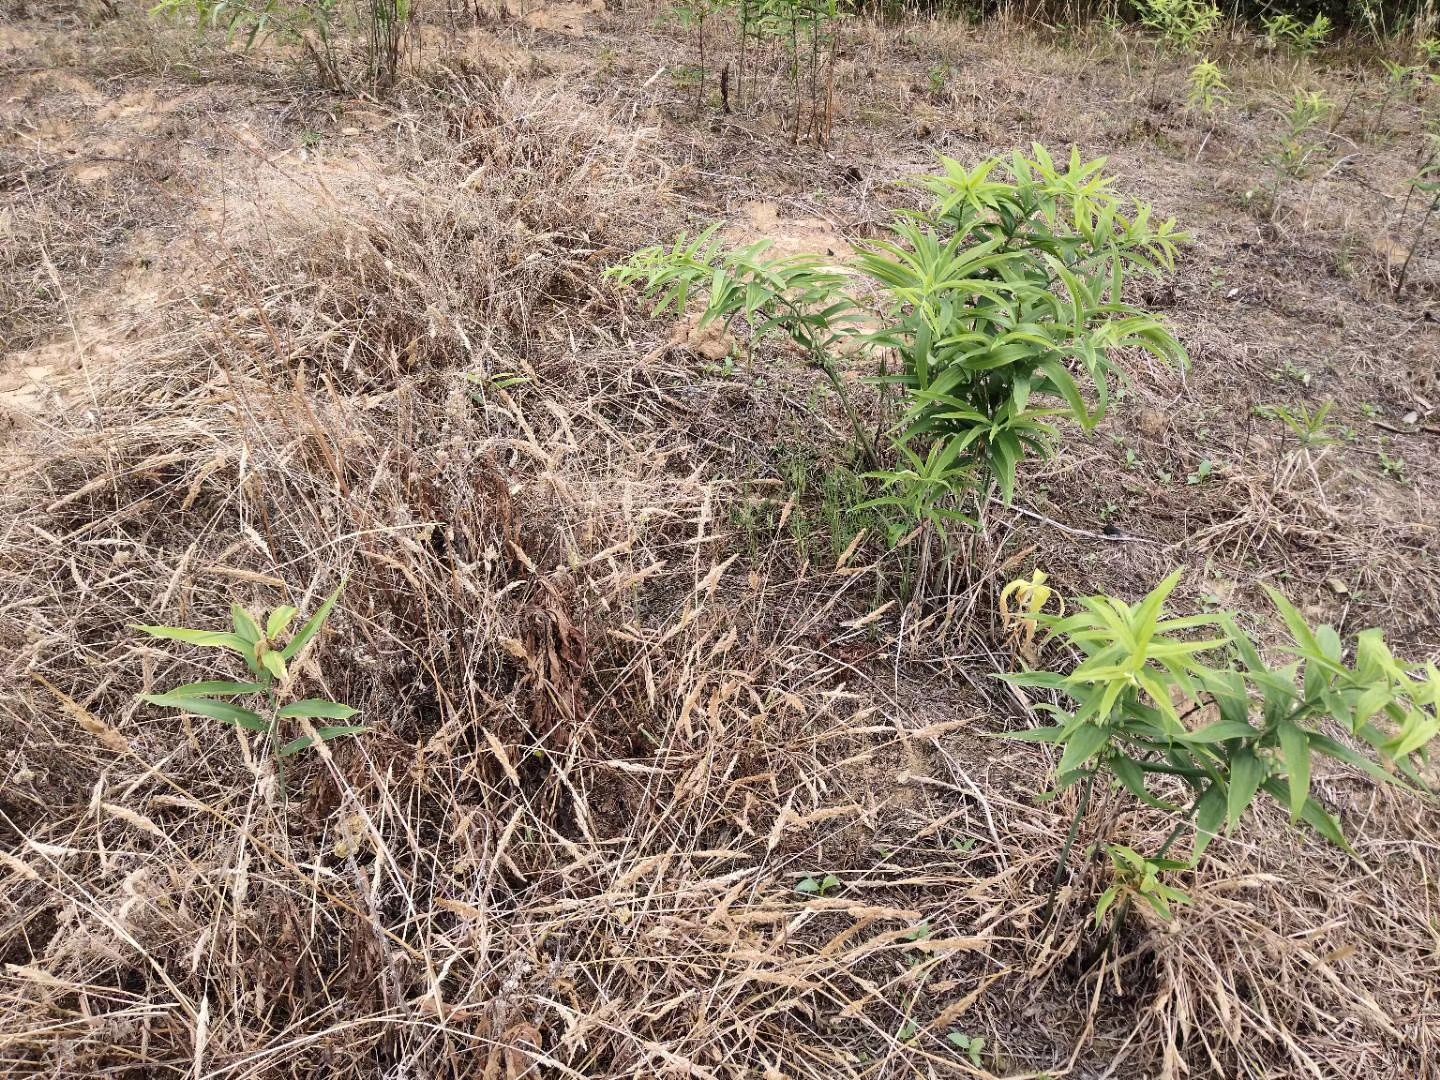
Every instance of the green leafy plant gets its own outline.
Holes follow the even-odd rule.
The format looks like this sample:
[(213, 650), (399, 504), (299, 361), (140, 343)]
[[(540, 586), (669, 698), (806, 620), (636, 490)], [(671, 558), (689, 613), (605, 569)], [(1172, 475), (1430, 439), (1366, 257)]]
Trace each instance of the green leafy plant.
[[(1340, 824), (1310, 793), (1314, 758), (1329, 757), (1384, 782), (1423, 788), (1415, 763), (1440, 732), (1440, 667), (1405, 664), (1392, 656), (1379, 630), (1363, 630), (1348, 647), (1332, 627), (1311, 625), (1279, 591), (1266, 589), (1290, 636), (1287, 662), (1270, 665), (1232, 611), (1173, 617), (1164, 608), (1181, 575), (1178, 570), (1137, 604), (1102, 595), (1080, 599), (1072, 615), (1039, 617), (1050, 637), (1082, 658), (1071, 672), (1030, 671), (1004, 676), (1016, 686), (1054, 692), (1074, 705), (1044, 702), (1037, 707), (1056, 717), (1056, 725), (1009, 736), (1058, 746), (1057, 791), (1082, 784), (1080, 803), (1055, 875), (1057, 887), (1098, 776), (1110, 777), (1142, 803), (1179, 816), (1178, 823), (1157, 853), (1132, 857), (1121, 851), (1116, 867), (1121, 892), (1179, 867), (1165, 861), (1177, 839), (1192, 826), (1195, 834), (1189, 866), (1198, 861), (1215, 834), (1238, 825), (1261, 795), (1268, 795), (1332, 843), (1350, 850)], [(1139, 894), (1153, 905), (1178, 897), (1141, 888)], [(1204, 709), (1217, 718), (1200, 726), (1192, 721)], [(1151, 790), (1156, 777), (1169, 783), (1164, 791)], [(1339, 740), (1326, 731), (1332, 724), (1344, 734)]]
[(1218, 105), (1223, 104), (1228, 95), (1228, 88), (1221, 67), (1208, 58), (1204, 58), (1190, 70), (1187, 83), (1187, 107), (1206, 116), (1211, 116)]
[(802, 879), (796, 886), (796, 891), (808, 895), (827, 896), (841, 887), (842, 883), (835, 874), (826, 874), (821, 877), (809, 876)]
[(1332, 20), (1323, 13), (1318, 13), (1308, 25), (1286, 12), (1261, 20), (1265, 30), (1265, 42), (1271, 48), (1283, 48), (1297, 56), (1310, 56), (1327, 40), (1334, 27)]
[(1138, 0), (1136, 5), (1142, 25), (1159, 34), (1161, 39), (1169, 48), (1191, 53), (1217, 30), (1223, 18), (1221, 9), (1206, 0)]
[[(278, 763), (313, 746), (340, 737), (364, 733), (365, 727), (344, 723), (357, 714), (351, 706), (321, 698), (288, 700), (293, 684), (290, 667), (324, 628), (339, 598), (338, 588), (294, 634), (288, 633), (298, 613), (294, 607), (280, 606), (259, 619), (237, 604), (232, 604), (232, 628), (226, 632), (159, 625), (142, 625), (135, 628), (152, 637), (207, 648), (217, 648), (240, 656), (249, 674), (248, 682), (215, 679), (183, 684), (160, 694), (142, 696), (145, 703), (207, 717), (265, 737)], [(286, 722), (299, 722), (304, 732), (284, 742)], [(341, 721), (316, 728), (309, 724), (311, 720)], [(243, 699), (256, 704), (253, 708), (236, 704)]]
[(860, 504), (858, 508), (887, 508), (900, 511), (913, 522), (930, 524), (943, 532), (946, 524), (957, 523), (973, 526), (977, 523), (974, 518), (946, 504), (947, 497), (966, 489), (973, 482), (973, 468), (970, 462), (961, 458), (963, 447), (957, 439), (947, 442), (935, 442), (930, 445), (928, 454), (923, 458), (908, 445), (900, 444), (897, 449), (903, 460), (895, 469), (880, 469), (865, 475), (869, 478), (880, 481), (888, 493)]
[(1387, 111), (1393, 99), (1398, 95), (1417, 86), (1424, 77), (1424, 65), (1406, 65), (1382, 57), (1381, 63), (1386, 73), (1386, 88), (1369, 134), (1373, 137), (1379, 134), (1383, 129)]
[(978, 1069), (982, 1067), (984, 1051), (987, 1041), (984, 1037), (971, 1036), (959, 1031), (950, 1031), (946, 1037), (946, 1041), (952, 1046), (966, 1055), (972, 1066)]
[(1330, 432), (1328, 417), (1334, 406), (1334, 401), (1328, 401), (1312, 412), (1303, 406), (1288, 407), (1279, 404), (1259, 407), (1257, 411), (1260, 415), (1281, 421), (1305, 449), (1314, 449), (1329, 445), (1335, 441)]
[[(1071, 419), (1090, 431), (1106, 413), (1110, 377), (1124, 377), (1113, 353), (1134, 346), (1171, 363), (1184, 363), (1185, 352), (1157, 318), (1126, 303), (1122, 295), (1127, 278), (1171, 270), (1182, 236), (1171, 221), (1156, 223), (1148, 206), (1115, 196), (1101, 161), (1084, 162), (1076, 150), (1062, 166), (1038, 145), (1006, 162), (995, 159), (971, 169), (941, 157), (942, 172), (917, 181), (932, 200), (925, 209), (892, 220), (886, 238), (872, 242), (845, 262), (808, 255), (769, 260), (765, 243), (728, 251), (715, 238), (716, 228), (638, 253), (608, 275), (659, 299), (654, 313), (683, 312), (694, 295), (705, 297), (700, 321), (746, 322), (754, 338), (783, 333), (827, 378), (837, 392), (873, 478), (889, 491), (881, 499), (923, 521), (962, 520), (962, 505), (984, 497), (992, 480), (1007, 503), (1013, 498), (1018, 467), (1027, 454), (1047, 454), (1056, 440), (1055, 420)], [(893, 467), (884, 465), (853, 402), (840, 360), (856, 354), (880, 357), (878, 384), (899, 393), (898, 415), (888, 416)], [(1081, 395), (1080, 377), (1091, 385), (1093, 402)]]
[(1171, 919), (1174, 905), (1191, 902), (1191, 897), (1186, 893), (1163, 882), (1160, 876), (1165, 873), (1190, 868), (1185, 861), (1162, 859), (1146, 859), (1130, 848), (1122, 845), (1109, 845), (1106, 850), (1111, 861), (1116, 881), (1102, 893), (1095, 907), (1095, 922), (1102, 925), (1106, 915), (1117, 899), (1128, 903), (1133, 897), (1143, 900), (1163, 919)]
[(701, 329), (714, 321), (746, 320), (757, 341), (776, 331), (784, 334), (825, 374), (844, 405), (854, 433), (868, 460), (875, 461), (867, 432), (854, 408), (837, 362), (845, 343), (858, 335), (859, 308), (845, 293), (848, 275), (818, 256), (802, 255), (768, 259), (769, 241), (728, 251), (717, 237), (718, 222), (692, 238), (682, 233), (670, 247), (658, 246), (638, 251), (629, 261), (606, 271), (606, 275), (623, 285), (639, 283), (647, 295), (659, 298), (651, 317), (671, 312), (682, 317), (695, 293), (708, 288), (708, 296), (698, 324)]
[(1320, 92), (1296, 89), (1288, 111), (1282, 114), (1285, 127), (1277, 146), (1263, 159), (1272, 171), (1273, 180), (1270, 195), (1270, 211), (1272, 220), (1278, 212), (1280, 187), (1285, 178), (1300, 180), (1308, 176), (1313, 165), (1322, 160), (1326, 151), (1326, 145), (1317, 135), (1316, 130), (1330, 114), (1334, 104)]
[(1323, 148), (1313, 137), (1315, 130), (1330, 113), (1334, 105), (1319, 91), (1306, 91), (1296, 89), (1288, 111), (1284, 113), (1285, 131), (1277, 149), (1268, 160), (1280, 172), (1291, 177), (1299, 178), (1305, 175), (1309, 166)]
[(942, 62), (931, 67), (927, 73), (928, 89), (928, 96), (937, 103), (943, 100), (948, 82), (952, 74), (952, 69), (950, 65)]
[(1379, 455), (1382, 471), (1385, 476), (1402, 484), (1406, 482), (1406, 471), (1403, 459), (1390, 456), (1384, 450), (1380, 450)]

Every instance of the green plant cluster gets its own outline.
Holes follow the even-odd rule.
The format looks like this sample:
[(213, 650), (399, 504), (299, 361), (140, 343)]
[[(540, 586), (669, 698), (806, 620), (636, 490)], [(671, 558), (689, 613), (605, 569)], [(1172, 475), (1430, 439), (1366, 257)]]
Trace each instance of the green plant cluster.
[[(1332, 843), (1350, 850), (1339, 821), (1313, 796), (1311, 783), (1316, 757), (1333, 758), (1382, 782), (1424, 788), (1416, 763), (1440, 732), (1440, 667), (1410, 665), (1394, 658), (1379, 630), (1364, 630), (1347, 646), (1335, 628), (1312, 625), (1279, 591), (1266, 590), (1291, 637), (1282, 662), (1268, 663), (1233, 611), (1174, 617), (1164, 607), (1181, 576), (1178, 570), (1135, 605), (1107, 596), (1084, 597), (1069, 616), (1034, 615), (1053, 641), (1082, 659), (1069, 673), (1038, 669), (1004, 676), (1015, 686), (1052, 692), (1069, 704), (1040, 704), (1057, 723), (1009, 737), (1058, 745), (1057, 791), (1083, 783), (1082, 814), (1096, 776), (1109, 776), (1142, 803), (1180, 816), (1180, 824), (1154, 856), (1116, 849), (1120, 890), (1138, 894), (1163, 914), (1181, 896), (1151, 887), (1160, 873), (1196, 864), (1215, 835), (1237, 826), (1261, 796), (1269, 796)], [(1195, 835), (1190, 860), (1182, 863), (1165, 858), (1182, 831), (1191, 824)]]
[(1286, 112), (1282, 114), (1285, 128), (1275, 146), (1264, 159), (1271, 171), (1270, 210), (1272, 217), (1279, 212), (1281, 183), (1287, 178), (1298, 180), (1306, 178), (1314, 165), (1325, 160), (1328, 147), (1322, 135), (1322, 125), (1332, 113), (1334, 105), (1322, 92), (1296, 89)]
[(1206, 0), (1136, 0), (1136, 8), (1142, 25), (1156, 33), (1167, 46), (1177, 51), (1194, 52), (1217, 31), (1223, 19), (1221, 9)]
[(1335, 27), (1329, 17), (1322, 12), (1316, 14), (1311, 22), (1305, 23), (1291, 14), (1283, 12), (1262, 20), (1266, 44), (1271, 48), (1282, 48), (1297, 56), (1309, 56), (1325, 43)]
[[(868, 244), (846, 261), (807, 256), (771, 258), (765, 243), (727, 250), (712, 227), (693, 239), (683, 236), (670, 245), (645, 249), (607, 274), (658, 299), (655, 313), (684, 311), (694, 295), (703, 296), (701, 323), (743, 321), (756, 339), (783, 333), (828, 377), (844, 405), (861, 452), (875, 467), (870, 476), (887, 490), (880, 501), (936, 525), (969, 518), (994, 481), (1006, 502), (1012, 499), (1021, 461), (1052, 450), (1061, 418), (1091, 430), (1107, 411), (1110, 377), (1124, 375), (1114, 356), (1121, 348), (1141, 348), (1169, 363), (1184, 363), (1184, 351), (1160, 320), (1124, 301), (1124, 283), (1136, 275), (1171, 271), (1182, 236), (1171, 221), (1157, 222), (1149, 206), (1117, 197), (1101, 160), (1085, 162), (1075, 150), (1062, 165), (1036, 144), (1030, 152), (970, 168), (941, 157), (942, 171), (917, 181), (929, 205), (891, 220), (886, 238)], [(891, 440), (883, 464), (852, 401), (842, 359), (857, 352), (899, 362), (874, 381), (899, 393), (899, 407), (884, 418)]]
[[(348, 705), (321, 698), (284, 701), (293, 684), (289, 667), (325, 626), (340, 595), (337, 589), (302, 627), (287, 639), (287, 634), (298, 613), (294, 607), (281, 606), (259, 619), (237, 604), (232, 604), (232, 628), (226, 632), (159, 625), (143, 625), (135, 628), (150, 636), (205, 648), (219, 648), (239, 656), (252, 677), (246, 682), (216, 679), (178, 685), (161, 694), (142, 697), (147, 703), (217, 720), (266, 738), (278, 762), (328, 740), (362, 733), (366, 728), (346, 723), (357, 711)], [(285, 721), (342, 721), (311, 729), (283, 742)], [(256, 702), (254, 709), (235, 703), (243, 698)]]
[(1225, 80), (1224, 73), (1220, 66), (1208, 58), (1203, 58), (1190, 71), (1187, 78), (1187, 107), (1206, 116), (1212, 115), (1218, 105), (1222, 105), (1228, 96), (1229, 88)]

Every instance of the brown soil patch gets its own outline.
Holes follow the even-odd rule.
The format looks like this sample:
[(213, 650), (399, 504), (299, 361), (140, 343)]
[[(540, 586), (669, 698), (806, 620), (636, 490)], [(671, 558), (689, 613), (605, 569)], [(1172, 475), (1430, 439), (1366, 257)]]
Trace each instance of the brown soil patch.
[(743, 204), (740, 210), (742, 218), (727, 229), (725, 235), (730, 243), (741, 245), (764, 240), (770, 243), (769, 253), (776, 257), (803, 255), (833, 256), (839, 259), (849, 255), (853, 249), (841, 236), (835, 222), (815, 216), (781, 216), (782, 208), (772, 200), (752, 200)]

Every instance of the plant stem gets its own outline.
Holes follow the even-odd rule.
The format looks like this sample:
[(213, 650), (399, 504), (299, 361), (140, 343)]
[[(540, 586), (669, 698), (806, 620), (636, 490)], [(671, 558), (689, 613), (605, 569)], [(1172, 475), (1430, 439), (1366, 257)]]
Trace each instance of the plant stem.
[[(703, 6), (697, 18), (697, 27), (699, 70), (696, 109), (697, 117), (703, 111), (705, 91), (706, 66), (705, 61), (705, 43), (704, 28), (706, 13)], [(709, 0), (701, 0), (706, 4)]]
[(1088, 810), (1092, 794), (1096, 769), (1092, 769), (1085, 774), (1078, 808), (1070, 824), (1066, 839), (1056, 865), (1047, 901), (1042, 913), (1042, 922), (1048, 923), (1053, 913), (1056, 898), (1066, 872), (1068, 860), (1078, 836), (1080, 825)]
[(789, 14), (792, 106), (792, 126), (791, 139), (793, 145), (799, 142), (799, 125), (801, 104), (799, 94), (799, 77), (798, 14), (792, 5)]
[(1410, 264), (1416, 251), (1423, 239), (1423, 235), (1431, 218), (1435, 213), (1440, 203), (1440, 192), (1437, 192), (1415, 232), (1414, 237), (1398, 274), (1395, 292), (1399, 292), (1403, 289)]
[(282, 804), (288, 800), (284, 761), (280, 754), (280, 740), (278, 710), (278, 696), (273, 686), (267, 692), (267, 714), (268, 724), (267, 739), (276, 775), (276, 781)]
[(868, 467), (872, 469), (879, 469), (879, 461), (873, 443), (858, 414), (844, 384), (832, 360), (818, 348), (812, 351), (813, 359), (825, 374), (836, 391), (860, 447), (861, 452)]
[(744, 79), (745, 74), (748, 28), (750, 19), (749, 0), (740, 0), (739, 11), (739, 57), (736, 72), (735, 97), (735, 105), (737, 112), (743, 105)]
[(1169, 834), (1156, 855), (1156, 859), (1164, 858), (1168, 853), (1181, 834), (1189, 825), (1198, 808), (1201, 797), (1197, 796), (1187, 809), (1182, 817)]

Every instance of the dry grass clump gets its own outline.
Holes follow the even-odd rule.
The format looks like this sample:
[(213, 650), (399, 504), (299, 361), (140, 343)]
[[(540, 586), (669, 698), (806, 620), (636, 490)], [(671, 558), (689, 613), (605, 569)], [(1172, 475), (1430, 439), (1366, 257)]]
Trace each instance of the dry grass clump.
[[(586, 1076), (772, 1061), (797, 1013), (889, 995), (862, 975), (871, 956), (882, 974), (920, 915), (861, 898), (805, 899), (792, 885), (815, 866), (850, 866), (854, 823), (877, 811), (849, 785), (894, 723), (855, 724), (863, 705), (834, 667), (807, 661), (806, 620), (780, 634), (781, 615), (811, 606), (807, 582), (725, 583), (716, 488), (667, 461), (692, 449), (652, 420), (632, 363), (595, 330), (583, 350), (538, 323), (584, 304), (582, 262), (657, 195), (626, 176), (627, 152), (584, 116), (568, 122), (494, 88), (476, 92), (483, 118), (462, 143), (466, 182), (357, 206), (233, 255), (217, 277), (165, 311), (99, 394), (102, 404), (44, 436), (50, 447), (5, 503), (6, 743), (14, 748), (4, 794), (5, 1058), (17, 1072), (156, 1074), (174, 1068), (253, 1076), (419, 1069), (520, 1075), (531, 1062)], [(308, 762), (286, 801), (264, 756), (230, 732), (146, 712), (134, 695), (203, 668), (137, 640), (130, 623), (218, 621), (228, 600), (307, 606), (343, 578), (347, 599), (309, 679), (359, 707), (376, 732)], [(962, 937), (920, 951), (943, 960), (979, 947)], [(499, 363), (530, 380), (519, 387), (495, 377)]]
[[(1315, 792), (1352, 821), (1364, 868), (1267, 816), (1213, 854), (1172, 927), (1133, 920), (1116, 957), (1102, 957), (1085, 917), (1105, 882), (1098, 860), (1077, 857), (1049, 926), (1040, 919), (1074, 795), (1045, 804), (1046, 751), (976, 738), (1023, 723), (1023, 707), (984, 676), (1007, 663), (967, 614), (1021, 559), (998, 520), (925, 604), (889, 606), (894, 556), (797, 559), (785, 524), (737, 537), (732, 510), (753, 492), (750, 451), (722, 433), (771, 423), (793, 400), (697, 378), (687, 359), (644, 348), (667, 330), (638, 322), (598, 280), (600, 267), (681, 225), (664, 158), (634, 127), (554, 86), (527, 88), (480, 71), (399, 103), (386, 151), (396, 168), (234, 172), (225, 186), (245, 196), (211, 250), (220, 257), (132, 327), (91, 399), (9, 449), (29, 465), (0, 498), (0, 745), (0, 1072), (65, 1077), (908, 1077), (918, 1075), (1425, 1076), (1437, 1059), (1436, 823), (1412, 803), (1341, 774), (1316, 777)], [(287, 799), (263, 750), (220, 724), (146, 708), (135, 695), (211, 673), (211, 656), (155, 646), (132, 623), (222, 624), (229, 602), (310, 608), (343, 580), (343, 601), (300, 680), (358, 708), (372, 732), (297, 762)], [(1159, 840), (1174, 823), (1102, 792), (1083, 835)], [(988, 1039), (981, 1069), (945, 1041), (951, 1031)]]

